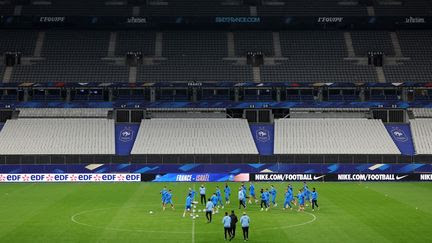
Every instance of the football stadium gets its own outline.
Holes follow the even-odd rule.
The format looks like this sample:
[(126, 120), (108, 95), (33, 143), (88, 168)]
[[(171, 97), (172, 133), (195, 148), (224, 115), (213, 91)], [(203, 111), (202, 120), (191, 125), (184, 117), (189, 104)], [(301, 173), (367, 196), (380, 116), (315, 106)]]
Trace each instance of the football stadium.
[(432, 242), (432, 0), (16, 0), (0, 0), (0, 242), (120, 242), (181, 243), (256, 242), (264, 243), (337, 242)]

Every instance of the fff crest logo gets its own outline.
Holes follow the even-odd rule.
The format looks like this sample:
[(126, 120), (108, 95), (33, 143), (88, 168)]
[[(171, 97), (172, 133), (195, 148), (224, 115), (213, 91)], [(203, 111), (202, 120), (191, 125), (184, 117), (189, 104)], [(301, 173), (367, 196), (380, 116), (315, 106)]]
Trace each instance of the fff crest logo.
[(404, 142), (408, 141), (408, 137), (403, 130), (397, 127), (393, 127), (391, 130), (391, 133), (395, 140), (402, 142)]
[(119, 140), (123, 142), (127, 142), (132, 141), (134, 135), (134, 131), (129, 127), (127, 127), (123, 128), (120, 132), (119, 136)]
[(257, 129), (256, 133), (256, 137), (258, 141), (262, 142), (266, 142), (270, 140), (270, 134), (269, 130), (263, 127), (259, 127), (261, 128)]

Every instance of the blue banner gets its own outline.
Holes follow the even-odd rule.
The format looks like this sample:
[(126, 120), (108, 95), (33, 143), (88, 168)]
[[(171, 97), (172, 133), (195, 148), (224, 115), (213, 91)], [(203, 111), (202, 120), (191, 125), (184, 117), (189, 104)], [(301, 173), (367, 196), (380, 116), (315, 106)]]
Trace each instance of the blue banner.
[(198, 174), (196, 173), (186, 174), (168, 173), (170, 174), (157, 175), (150, 181), (157, 182), (216, 182), (239, 181), (249, 181), (249, 174), (231, 174), (209, 173), (202, 173)]
[(124, 173), (160, 175), (173, 173), (174, 174), (217, 174), (234, 175), (246, 173), (302, 173), (325, 174), (352, 173), (360, 173), (364, 174), (371, 173), (375, 174), (384, 173), (432, 173), (432, 163), (421, 163), (377, 164), (359, 163), (355, 164), (349, 163), (332, 164), (302, 163), (295, 164), (283, 163), (245, 164), (232, 163), (228, 164), (156, 164), (125, 163), (123, 164), (25, 164), (18, 164), (14, 165), (6, 164), (0, 164), (0, 174), (52, 174), (77, 173), (81, 174), (96, 173)]
[(274, 139), (274, 126), (272, 125), (250, 125), (251, 132), (255, 143), (257, 148), (260, 155), (273, 155)]
[(396, 125), (385, 125), (386, 128), (389, 134), (400, 151), (403, 155), (414, 155), (415, 153), (414, 145), (413, 143), (410, 126), (407, 124), (400, 124)]
[(116, 155), (130, 155), (132, 149), (139, 129), (139, 125), (133, 124), (135, 125), (129, 124), (116, 124), (115, 129), (115, 139)]

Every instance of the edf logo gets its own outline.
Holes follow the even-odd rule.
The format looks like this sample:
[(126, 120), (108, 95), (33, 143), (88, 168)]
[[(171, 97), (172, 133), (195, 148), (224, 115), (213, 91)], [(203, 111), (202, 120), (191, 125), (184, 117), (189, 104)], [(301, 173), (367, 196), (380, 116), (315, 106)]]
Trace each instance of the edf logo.
[(132, 141), (134, 135), (134, 131), (129, 127), (125, 127), (125, 128), (121, 130), (119, 136), (119, 140), (123, 142), (127, 142)]
[(403, 130), (398, 127), (394, 127), (391, 129), (391, 133), (395, 140), (402, 142), (404, 142), (408, 141), (408, 137)]
[(270, 132), (266, 129), (264, 127), (260, 127), (256, 132), (256, 137), (258, 141), (262, 142), (266, 142), (270, 140)]

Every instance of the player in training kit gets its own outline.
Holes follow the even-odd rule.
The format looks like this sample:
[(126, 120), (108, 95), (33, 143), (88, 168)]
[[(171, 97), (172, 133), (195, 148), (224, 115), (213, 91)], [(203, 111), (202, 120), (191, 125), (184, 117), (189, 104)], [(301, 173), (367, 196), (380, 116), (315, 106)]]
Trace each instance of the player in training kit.
[(223, 209), (224, 207), (222, 200), (221, 192), (218, 186), (216, 186), (216, 191), (217, 201), (218, 199), (217, 205), (214, 205), (219, 207), (219, 204)]
[(174, 206), (172, 200), (172, 193), (171, 189), (169, 190), (165, 193), (165, 197), (163, 205), (164, 205), (163, 208), (163, 212), (165, 209), (166, 205), (170, 204), (172, 209), (174, 210)]
[(265, 210), (264, 209), (265, 207), (266, 211), (268, 207), (266, 197), (266, 193), (263, 188), (262, 190), (261, 188), (260, 194), (261, 192), (261, 202), (260, 207), (261, 205), (261, 211)]
[(202, 205), (205, 205), (206, 201), (206, 187), (205, 189), (204, 185), (201, 185), (199, 189), (200, 195), (200, 200)]
[(245, 185), (244, 184), (243, 182), (241, 187), (243, 192), (244, 198), (244, 204), (246, 204), (246, 200), (250, 197), (247, 196), (247, 189)]
[(227, 183), (226, 184), (224, 189), (225, 195), (226, 204), (229, 204), (230, 202), (230, 200), (231, 190)]
[(308, 206), (307, 202), (311, 201), (310, 200), (310, 191), (305, 181), (304, 183), (303, 192), (306, 206)]
[(270, 194), (271, 197), (271, 201), (274, 207), (278, 206), (277, 205), (276, 200), (277, 192), (273, 185), (271, 185)]
[(192, 207), (192, 198), (191, 194), (188, 194), (187, 199), (186, 197), (185, 209), (183, 215), (184, 218), (186, 214), (186, 212), (190, 212)]
[(214, 206), (214, 209), (213, 213), (218, 213), (218, 211), (217, 206), (216, 208), (218, 202), (218, 198), (215, 192), (211, 197), (212, 198), (210, 198)]
[(266, 210), (267, 212), (270, 206), (270, 193), (268, 188), (267, 187), (265, 191), (264, 193), (265, 193), (266, 203), (267, 207)]
[(224, 227), (224, 234), (225, 240), (229, 239), (231, 236), (231, 218), (232, 217), (228, 216), (228, 212), (225, 212), (225, 215), (222, 220), (222, 223)]
[(208, 221), (208, 223), (211, 223), (212, 219), (213, 209), (214, 209), (214, 205), (210, 199), (208, 199), (208, 203), (207, 201), (205, 212), (206, 210), (206, 217)]
[(297, 198), (299, 206), (298, 212), (299, 211), (304, 211), (305, 207), (304, 194), (300, 188), (298, 195), (297, 193)]
[(240, 219), (240, 221), (242, 228), (243, 233), (244, 241), (248, 241), (249, 238), (248, 237), (250, 221), (249, 215), (248, 217), (245, 211)]
[(239, 204), (239, 208), (240, 210), (242, 205), (245, 209), (246, 208), (245, 199), (245, 193), (244, 195), (243, 189), (241, 186), (239, 189), (238, 196)]
[(314, 209), (315, 205), (318, 209), (319, 211), (319, 207), (317, 203), (318, 195), (318, 193), (317, 193), (315, 188), (313, 188), (313, 190), (311, 194), (312, 202), (312, 211), (314, 211)]
[(256, 197), (254, 184), (251, 181), (249, 189), (250, 196), (249, 201), (250, 204), (252, 199), (256, 202), (254, 203), (257, 203), (257, 201)]
[(189, 189), (189, 194), (190, 194), (193, 201), (195, 200), (195, 194), (196, 194), (195, 190), (194, 190), (190, 188)]
[(287, 189), (285, 193), (285, 199), (283, 207), (284, 210), (288, 208), (288, 207), (292, 210), (291, 202), (293, 199), (292, 190)]
[(162, 203), (162, 208), (166, 207), (165, 206), (165, 202), (166, 194), (168, 191), (166, 187), (167, 186), (163, 187), (164, 188), (160, 191)]

